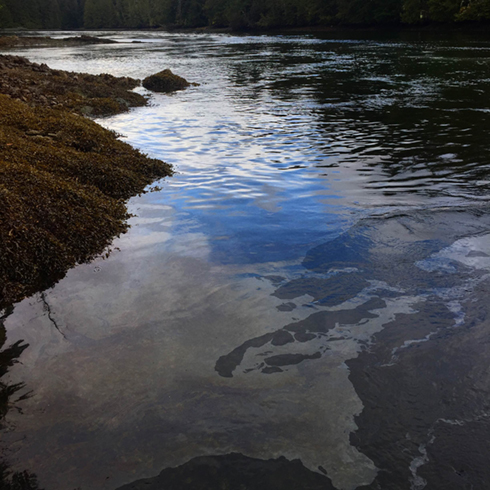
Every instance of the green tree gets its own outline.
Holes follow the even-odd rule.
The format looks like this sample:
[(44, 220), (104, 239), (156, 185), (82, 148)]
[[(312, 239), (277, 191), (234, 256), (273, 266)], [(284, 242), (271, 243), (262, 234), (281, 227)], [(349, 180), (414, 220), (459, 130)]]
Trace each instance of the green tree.
[(307, 5), (306, 3), (299, 2), (296, 0), (270, 0), (267, 2), (254, 2), (257, 6), (256, 11), (260, 16), (260, 19), (257, 23), (258, 26), (263, 27), (300, 26), (307, 25), (308, 14)]
[(225, 4), (225, 15), (228, 26), (235, 30), (243, 30), (254, 26), (254, 22), (259, 20), (260, 16), (257, 16), (255, 20), (251, 18), (251, 13), (256, 11), (256, 9), (252, 9), (252, 0), (227, 0)]
[(207, 24), (207, 17), (205, 13), (204, 6), (204, 0), (184, 0), (182, 6), (181, 20), (183, 26), (194, 27), (198, 27), (203, 26)]
[(42, 28), (56, 29), (61, 27), (61, 14), (59, 5), (57, 0), (44, 0), (43, 4), (39, 9), (41, 20), (41, 24)]
[(338, 17), (343, 23), (352, 24), (396, 23), (400, 21), (402, 10), (402, 0), (345, 0), (339, 3), (339, 8)]
[(117, 24), (122, 27), (127, 27), (136, 28), (147, 27), (151, 25), (151, 17), (149, 0), (117, 0), (115, 7), (117, 15)]
[(5, 1), (1, 1), (0, 4), (0, 28), (10, 27), (13, 25), (13, 21), (11, 13), (8, 7), (5, 3)]
[(456, 16), (456, 20), (461, 21), (481, 21), (490, 20), (490, 0), (468, 0), (461, 6), (460, 10)]
[(79, 28), (83, 26), (83, 6), (80, 0), (60, 0), (59, 3), (61, 22), (61, 27), (67, 29), (74, 29)]
[(428, 0), (429, 17), (431, 21), (440, 22), (451, 22), (455, 20), (455, 15), (459, 12), (460, 6), (460, 0)]
[(335, 23), (338, 21), (338, 7), (337, 0), (306, 0), (305, 5), (307, 19), (308, 25), (325, 25)]
[(429, 17), (428, 10), (427, 0), (405, 0), (403, 4), (401, 19), (404, 23), (412, 24), (419, 23), (427, 21)]
[(227, 0), (206, 0), (204, 6), (204, 11), (210, 25), (214, 27), (224, 27), (228, 25), (227, 8)]
[(117, 26), (116, 13), (112, 0), (86, 0), (84, 11), (84, 27), (89, 28), (109, 28)]
[[(22, 4), (37, 4), (42, 1), (51, 7), (42, 13), (36, 6), (21, 9), (25, 13), (12, 13), (9, 5), (19, 0), (0, 0), (6, 2), (10, 16), (16, 24), (28, 27), (54, 27), (59, 23), (64, 27), (79, 27), (82, 8), (84, 26), (88, 28), (99, 28), (115, 26), (137, 28), (158, 25), (193, 27), (208, 25), (219, 27), (229, 26), (236, 30), (255, 28), (287, 27), (313, 25), (326, 25), (334, 23), (376, 25), (402, 22), (412, 24), (428, 22), (452, 22), (456, 20), (481, 20), (490, 19), (490, 0), (464, 0), (462, 8), (459, 0), (239, 0), (22, 0)], [(56, 15), (56, 2), (59, 2), (58, 13)], [(4, 25), (11, 21), (6, 18)]]
[(35, 0), (24, 0), (20, 2), (17, 0), (3, 0), (11, 15), (12, 21), (12, 26), (16, 27), (35, 28), (43, 28), (39, 1)]
[(175, 6), (173, 0), (150, 0), (150, 6), (151, 18), (154, 25), (169, 25), (175, 23)]

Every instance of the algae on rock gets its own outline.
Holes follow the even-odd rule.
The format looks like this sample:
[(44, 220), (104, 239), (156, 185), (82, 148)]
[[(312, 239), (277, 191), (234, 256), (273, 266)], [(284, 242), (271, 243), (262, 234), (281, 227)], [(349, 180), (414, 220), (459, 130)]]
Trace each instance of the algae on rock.
[[(156, 179), (172, 174), (171, 167), (162, 161), (151, 159), (117, 138), (116, 134), (71, 111), (80, 111), (88, 98), (94, 107), (104, 107), (103, 112), (116, 113), (127, 109), (127, 104), (111, 103), (116, 95), (126, 92), (134, 84), (131, 79), (118, 79), (109, 75), (95, 76), (56, 71), (50, 78), (56, 79), (52, 84), (30, 84), (37, 74), (54, 73), (50, 69), (17, 57), (0, 57), (0, 91), (9, 95), (0, 95), (0, 310), (25, 297), (52, 285), (76, 264), (88, 261), (104, 250), (114, 237), (126, 231), (128, 216), (125, 201), (130, 197), (144, 191), (146, 186)], [(69, 93), (57, 93), (54, 107), (49, 102), (50, 93), (57, 90), (58, 80), (67, 82), (74, 94), (78, 86), (83, 90), (79, 103), (74, 103)], [(108, 88), (115, 80), (120, 86), (112, 93)], [(14, 93), (10, 82), (13, 78), (19, 82)]]
[(47, 65), (30, 62), (26, 58), (9, 55), (0, 55), (0, 92), (23, 101), (31, 105), (40, 106), (62, 108), (76, 112), (99, 116), (110, 115), (129, 110), (130, 107), (142, 106), (146, 104), (146, 99), (141, 95), (131, 90), (139, 85), (141, 81), (128, 77), (116, 77), (109, 74), (92, 75), (51, 69)]
[(166, 69), (162, 71), (153, 75), (147, 77), (143, 80), (142, 85), (149, 90), (157, 92), (171, 92), (184, 89), (191, 85), (187, 80), (175, 74), (169, 69)]

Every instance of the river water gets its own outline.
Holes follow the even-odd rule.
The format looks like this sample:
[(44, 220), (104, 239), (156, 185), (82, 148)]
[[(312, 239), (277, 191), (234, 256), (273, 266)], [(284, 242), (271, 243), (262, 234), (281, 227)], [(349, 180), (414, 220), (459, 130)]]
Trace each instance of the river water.
[[(45, 490), (110, 490), (202, 456), (224, 456), (236, 453), (265, 461), (274, 458), (300, 459), (306, 470), (322, 477), (321, 489), (485, 489), (490, 484), (489, 449), (488, 295), (490, 266), (490, 220), (488, 201), (490, 161), (490, 40), (488, 36), (369, 33), (318, 35), (245, 35), (144, 32), (90, 32), (121, 42), (109, 45), (15, 50), (17, 54), (58, 69), (141, 78), (166, 68), (200, 85), (168, 96), (137, 89), (151, 98), (148, 106), (98, 121), (144, 152), (173, 164), (177, 174), (158, 183), (161, 189), (130, 199), (131, 230), (114, 241), (111, 257), (76, 267), (53, 288), (21, 302), (4, 321), (9, 344), (22, 339), (29, 345), (8, 375), (10, 383), (24, 382), (30, 395), (9, 412), (2, 437), (12, 469), (34, 471)], [(56, 32), (53, 37), (81, 34)]]

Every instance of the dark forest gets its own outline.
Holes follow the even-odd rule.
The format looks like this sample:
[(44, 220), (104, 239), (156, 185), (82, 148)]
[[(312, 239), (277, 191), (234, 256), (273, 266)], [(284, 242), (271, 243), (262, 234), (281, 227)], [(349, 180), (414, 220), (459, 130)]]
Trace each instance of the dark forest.
[(188, 28), (204, 27), (227, 28), (238, 30), (340, 25), (423, 25), (436, 23), (447, 24), (488, 21), (490, 17), (490, 0), (266, 0), (55, 0), (0, 0), (0, 28), (22, 27), (27, 29), (122, 28), (183, 27)]

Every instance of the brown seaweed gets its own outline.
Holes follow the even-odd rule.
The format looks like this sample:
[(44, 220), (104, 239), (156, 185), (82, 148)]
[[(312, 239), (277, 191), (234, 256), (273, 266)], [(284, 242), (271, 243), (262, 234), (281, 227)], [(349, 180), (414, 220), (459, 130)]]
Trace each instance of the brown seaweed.
[[(128, 93), (133, 83), (132, 79), (67, 73), (43, 68), (22, 58), (0, 56), (0, 92), (19, 91), (16, 101), (13, 94), (0, 95), (0, 309), (54, 283), (76, 264), (89, 261), (103, 250), (114, 238), (127, 230), (128, 215), (125, 202), (128, 198), (144, 191), (146, 186), (156, 179), (172, 174), (171, 167), (164, 162), (150, 158), (117, 139), (116, 134), (103, 128), (91, 120), (71, 111), (81, 112), (88, 99), (97, 112), (114, 113), (124, 110), (131, 104), (131, 95), (122, 103), (114, 98), (115, 91)], [(45, 102), (57, 86), (59, 92), (53, 105)], [(16, 85), (2, 83), (14, 74), (21, 81)], [(36, 89), (26, 93), (25, 86), (30, 87), (34, 80)], [(45, 80), (46, 76), (57, 79), (54, 83)], [(80, 102), (74, 95), (78, 89)], [(66, 85), (58, 80), (67, 80)]]

